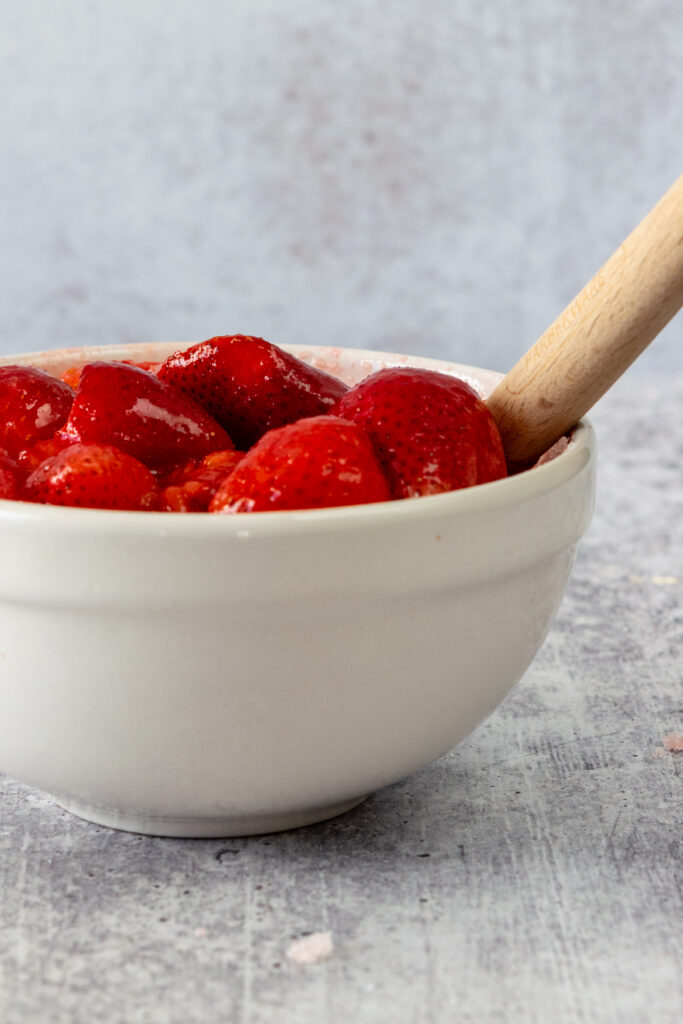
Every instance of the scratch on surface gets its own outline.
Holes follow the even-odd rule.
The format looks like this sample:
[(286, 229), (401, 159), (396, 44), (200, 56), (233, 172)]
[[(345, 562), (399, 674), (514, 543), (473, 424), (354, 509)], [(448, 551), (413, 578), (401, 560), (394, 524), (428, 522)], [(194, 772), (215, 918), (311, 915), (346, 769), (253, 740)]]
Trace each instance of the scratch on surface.
[(28, 858), (27, 853), (30, 840), (30, 834), (27, 828), (22, 839), (20, 854), (20, 864), (16, 882), (16, 887), (19, 903), (17, 913), (17, 922), (16, 960), (19, 971), (25, 966), (28, 946), (25, 937), (25, 930), (24, 923), (25, 913), (24, 892)]
[(245, 948), (243, 971), (242, 1004), (240, 1019), (241, 1024), (249, 1024), (251, 1017), (251, 1004), (253, 973), (253, 910), (251, 880), (247, 874), (244, 881), (244, 923), (243, 927)]
[(605, 852), (610, 851), (612, 856), (612, 860), (615, 865), (617, 864), (614, 847), (614, 838), (618, 825), (623, 814), (623, 808), (620, 808), (615, 818), (614, 822), (606, 839), (605, 846)]
[(534, 749), (532, 753), (538, 754), (548, 752), (552, 756), (554, 752), (563, 748), (573, 746), (579, 743), (589, 743), (602, 740), (613, 736), (622, 734), (624, 730), (618, 729), (602, 733), (586, 735), (579, 735), (566, 740), (555, 742), (548, 742), (542, 747)]
[(649, 578), (638, 574), (630, 574), (628, 578), (629, 582), (637, 584), (648, 582), (658, 586), (667, 586), (676, 585), (681, 582), (680, 578), (672, 575), (654, 575)]
[[(322, 909), (322, 917), (325, 933), (329, 938), (329, 952), (325, 955), (330, 956), (334, 948), (334, 945), (330, 928), (329, 913), (329, 905), (326, 875), (326, 866), (323, 862), (320, 867), (318, 878), (320, 889), (320, 897)], [(328, 980), (327, 972), (322, 972), (323, 998), (327, 1019), (332, 1020), (333, 1012), (331, 998), (331, 990)]]
[[(558, 759), (554, 757), (555, 752), (567, 747), (575, 746), (580, 743), (587, 743), (598, 741), (618, 735), (623, 735), (623, 728), (597, 734), (581, 735), (557, 742), (549, 742), (537, 745), (533, 743), (526, 752), (533, 757), (548, 756), (557, 761)], [(482, 771), (507, 765), (516, 758), (516, 751), (511, 751), (509, 755), (493, 759), (481, 765)], [(606, 764), (599, 767), (606, 767)]]

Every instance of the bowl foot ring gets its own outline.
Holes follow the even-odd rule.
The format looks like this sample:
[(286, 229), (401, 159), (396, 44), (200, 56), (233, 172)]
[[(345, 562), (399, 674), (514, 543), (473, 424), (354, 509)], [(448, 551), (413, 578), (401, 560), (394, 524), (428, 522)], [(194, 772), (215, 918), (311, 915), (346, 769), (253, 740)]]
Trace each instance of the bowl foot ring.
[(366, 799), (367, 794), (341, 803), (303, 810), (277, 813), (234, 816), (160, 816), (121, 812), (113, 809), (65, 799), (57, 801), (60, 807), (78, 817), (98, 825), (118, 830), (153, 836), (184, 838), (224, 838), (264, 834), (302, 827), (327, 820), (350, 811)]

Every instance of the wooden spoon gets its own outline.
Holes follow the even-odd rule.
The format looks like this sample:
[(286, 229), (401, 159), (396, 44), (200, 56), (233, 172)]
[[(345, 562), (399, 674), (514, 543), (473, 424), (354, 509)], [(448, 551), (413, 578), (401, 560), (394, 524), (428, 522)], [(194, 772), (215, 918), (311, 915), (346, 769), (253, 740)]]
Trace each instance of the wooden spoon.
[(487, 404), (500, 429), (510, 469), (526, 468), (575, 425), (639, 355), (683, 305), (683, 179), (682, 175), (609, 259), (489, 396)]

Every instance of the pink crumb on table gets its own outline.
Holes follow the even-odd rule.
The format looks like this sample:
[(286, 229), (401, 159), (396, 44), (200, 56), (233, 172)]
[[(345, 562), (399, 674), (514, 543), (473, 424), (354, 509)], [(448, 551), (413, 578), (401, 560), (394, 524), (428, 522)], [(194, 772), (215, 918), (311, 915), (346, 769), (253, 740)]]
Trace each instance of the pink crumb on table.
[(683, 753), (683, 736), (676, 733), (670, 733), (663, 737), (661, 745), (655, 748), (652, 753), (653, 757), (657, 758), (661, 758), (665, 756), (667, 752), (672, 753)]
[(292, 942), (287, 951), (287, 957), (294, 962), (303, 965), (312, 964), (328, 957), (334, 949), (331, 932), (317, 932)]

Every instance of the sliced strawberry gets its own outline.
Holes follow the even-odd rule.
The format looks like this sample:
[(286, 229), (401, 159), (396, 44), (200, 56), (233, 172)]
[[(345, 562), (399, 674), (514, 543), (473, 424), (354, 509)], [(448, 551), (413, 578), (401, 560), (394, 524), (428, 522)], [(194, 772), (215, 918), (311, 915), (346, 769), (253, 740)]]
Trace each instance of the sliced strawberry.
[(11, 458), (4, 450), (0, 450), (0, 499), (18, 499), (20, 496), (21, 486), (24, 476), (24, 474), (16, 461)]
[(232, 442), (226, 432), (201, 406), (145, 370), (120, 362), (94, 362), (83, 367), (79, 385), (68, 420), (61, 434), (71, 441), (113, 445), (133, 456), (154, 470), (166, 471), (190, 458), (200, 458), (212, 451), (231, 448)]
[(43, 462), (26, 480), (23, 496), (29, 501), (56, 505), (128, 510), (153, 510), (158, 500), (158, 485), (150, 470), (136, 459), (112, 446), (92, 444), (74, 444)]
[(171, 356), (161, 366), (158, 377), (189, 395), (205, 408), (229, 433), (238, 448), (247, 449), (267, 431), (302, 418), (328, 413), (335, 402), (347, 389), (346, 385), (335, 377), (314, 368), (262, 338), (240, 335), (215, 337)]
[(0, 367), (0, 444), (12, 457), (40, 440), (50, 437), (67, 419), (74, 395), (70, 387), (62, 381), (41, 370), (32, 367), (6, 365)]
[(471, 387), (460, 379), (434, 371), (402, 367), (377, 371), (346, 392), (334, 408), (335, 414), (355, 422), (367, 431), (388, 477), (393, 498), (405, 498), (444, 492), (491, 481), (507, 475), (506, 464), (499, 432), (486, 406)]
[(390, 497), (388, 485), (378, 460), (365, 433), (354, 424), (332, 416), (321, 416), (306, 419), (268, 432), (243, 458), (217, 491), (209, 507), (209, 511), (227, 513), (329, 507), (385, 501)]
[(60, 379), (73, 389), (76, 390), (78, 386), (80, 378), (81, 368), (80, 366), (71, 366), (61, 374)]
[(206, 512), (210, 502), (220, 485), (243, 457), (244, 453), (233, 450), (213, 452), (199, 461), (191, 460), (160, 480), (161, 496), (159, 507), (161, 511), (178, 512)]

